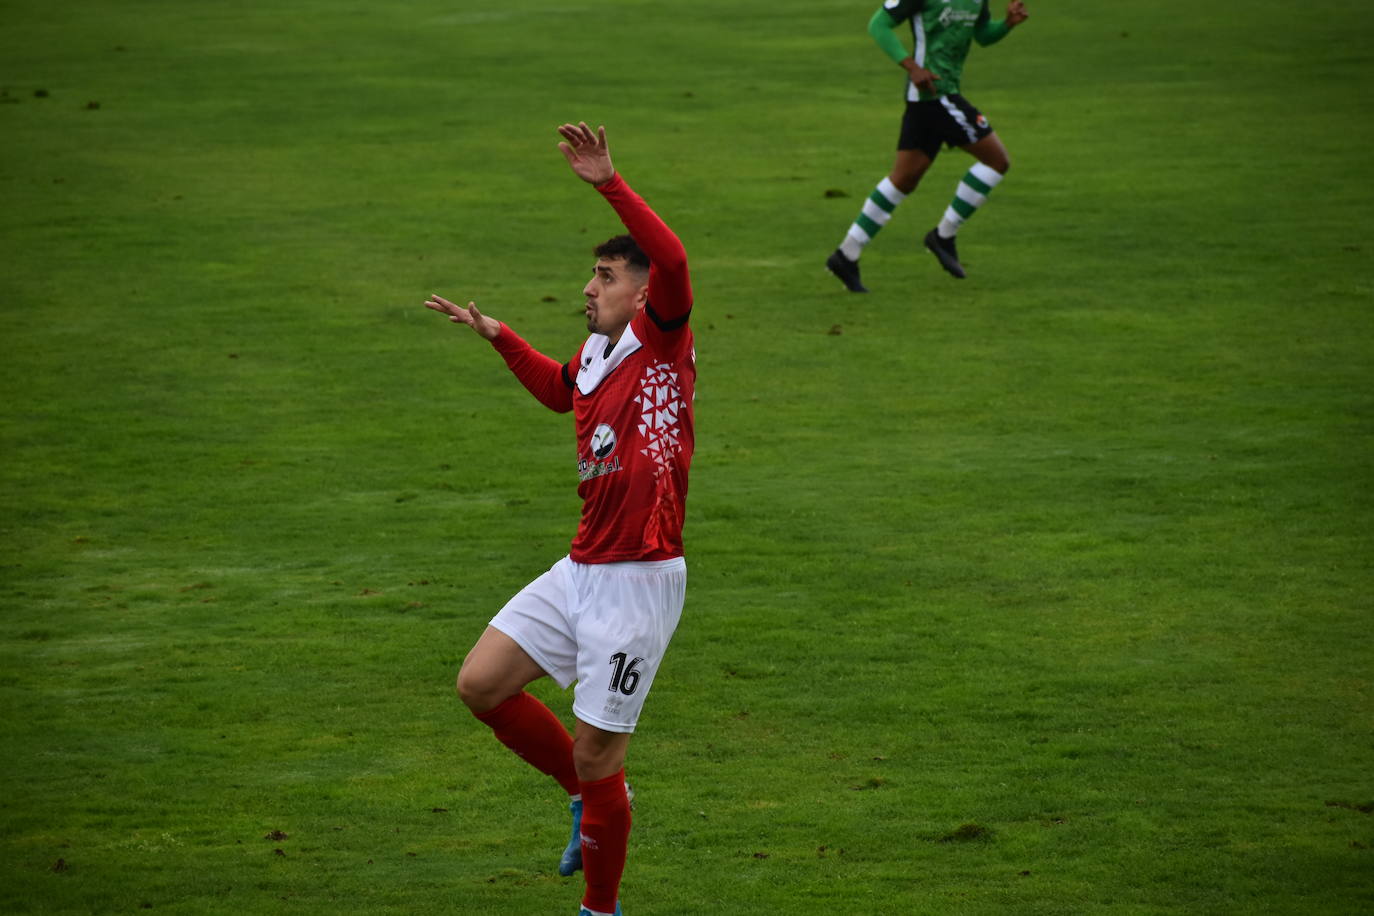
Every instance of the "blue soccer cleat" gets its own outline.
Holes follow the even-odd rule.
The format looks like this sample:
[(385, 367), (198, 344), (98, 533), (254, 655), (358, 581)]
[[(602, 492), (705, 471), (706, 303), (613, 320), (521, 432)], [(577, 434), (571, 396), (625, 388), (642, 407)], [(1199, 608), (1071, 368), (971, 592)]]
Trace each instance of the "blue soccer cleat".
[[(570, 801), (570, 809), (572, 816), (572, 826), (569, 842), (562, 855), (558, 868), (559, 875), (567, 877), (582, 869), (582, 857), (580, 827), (582, 815), (582, 800)], [(630, 784), (626, 782), (627, 800), (633, 810), (634, 791)]]
[(558, 872), (560, 876), (567, 877), (582, 869), (582, 855), (580, 829), (583, 804), (580, 799), (569, 803), (572, 816), (571, 836), (558, 865)]
[[(579, 912), (579, 916), (591, 916), (592, 912), (585, 907), (582, 907)], [(623, 916), (619, 901), (617, 901), (616, 908), (614, 912), (614, 916)]]

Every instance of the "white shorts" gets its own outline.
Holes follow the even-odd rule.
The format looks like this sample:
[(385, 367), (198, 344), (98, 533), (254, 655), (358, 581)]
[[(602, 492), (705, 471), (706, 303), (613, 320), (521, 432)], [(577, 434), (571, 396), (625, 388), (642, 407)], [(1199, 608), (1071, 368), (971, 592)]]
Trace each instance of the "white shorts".
[(633, 733), (654, 678), (681, 615), (685, 597), (686, 565), (683, 557), (664, 561), (582, 564), (565, 557), (512, 598), (489, 624), (514, 640), (564, 690), (576, 680), (573, 711), (578, 719), (608, 732)]

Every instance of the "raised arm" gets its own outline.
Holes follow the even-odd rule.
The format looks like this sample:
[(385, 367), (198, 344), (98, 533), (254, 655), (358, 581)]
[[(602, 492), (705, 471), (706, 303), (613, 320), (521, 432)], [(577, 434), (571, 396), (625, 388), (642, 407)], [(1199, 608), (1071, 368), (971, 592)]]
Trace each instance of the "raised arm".
[(545, 406), (559, 413), (566, 413), (572, 409), (572, 383), (566, 371), (566, 366), (536, 350), (502, 322), (499, 335), (492, 340), (493, 345), (505, 360), (510, 369), (531, 394)]
[(572, 409), (571, 385), (563, 365), (536, 350), (505, 324), (481, 313), (472, 301), (465, 307), (433, 294), (423, 305), (448, 317), (452, 322), (468, 325), (480, 336), (489, 341), (502, 356), (513, 373), (533, 396), (548, 408), (558, 412), (566, 412)]
[(691, 309), (693, 301), (686, 250), (677, 236), (630, 186), (618, 174), (596, 188), (616, 211), (629, 234), (650, 259), (647, 308), (651, 310), (650, 316), (660, 327), (685, 320)]
[(594, 132), (583, 122), (578, 125), (564, 124), (558, 130), (565, 140), (558, 145), (576, 175), (595, 187), (614, 208), (628, 232), (650, 260), (648, 299), (651, 319), (663, 330), (684, 324), (692, 306), (692, 296), (686, 251), (678, 237), (614, 169), (607, 145), (604, 125)]

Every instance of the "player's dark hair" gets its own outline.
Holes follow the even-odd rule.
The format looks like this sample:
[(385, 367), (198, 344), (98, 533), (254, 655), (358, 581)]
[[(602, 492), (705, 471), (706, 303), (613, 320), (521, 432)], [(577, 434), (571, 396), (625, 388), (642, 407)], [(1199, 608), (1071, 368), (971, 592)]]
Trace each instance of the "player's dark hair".
[(622, 234), (609, 239), (594, 248), (594, 253), (598, 258), (607, 259), (624, 259), (632, 267), (639, 271), (648, 271), (650, 264), (649, 258), (640, 248), (630, 235)]

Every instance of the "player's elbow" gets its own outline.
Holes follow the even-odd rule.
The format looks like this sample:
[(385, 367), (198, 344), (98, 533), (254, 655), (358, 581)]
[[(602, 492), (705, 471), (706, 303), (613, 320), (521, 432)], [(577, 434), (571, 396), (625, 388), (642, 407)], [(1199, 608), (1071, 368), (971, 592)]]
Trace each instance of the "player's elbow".
[(1005, 34), (1005, 32), (986, 24), (975, 27), (974, 33), (974, 39), (980, 47), (987, 47), (999, 41)]
[(545, 406), (551, 410), (560, 414), (570, 412), (573, 408), (572, 397), (572, 393), (570, 389), (567, 389), (553, 394), (541, 400)]

